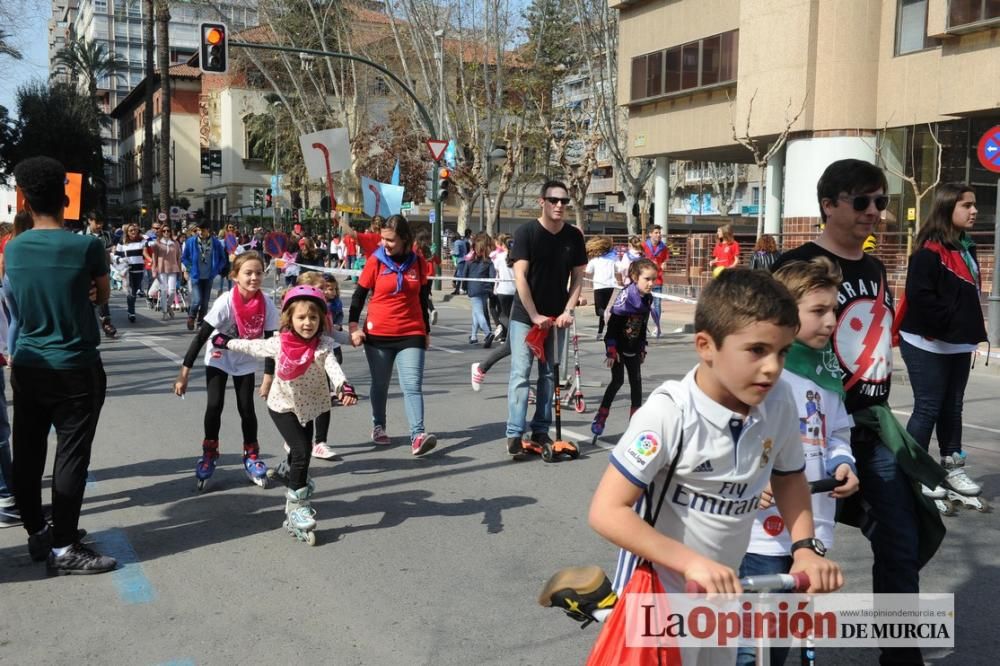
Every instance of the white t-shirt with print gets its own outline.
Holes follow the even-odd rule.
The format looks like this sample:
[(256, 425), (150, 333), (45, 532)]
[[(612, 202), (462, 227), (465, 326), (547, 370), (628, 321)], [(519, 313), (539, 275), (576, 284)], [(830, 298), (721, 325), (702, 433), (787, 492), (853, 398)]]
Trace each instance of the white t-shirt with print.
[[(752, 408), (745, 418), (709, 398), (695, 383), (695, 370), (691, 370), (682, 381), (667, 381), (658, 388), (632, 417), (628, 428), (611, 454), (611, 464), (630, 481), (644, 490), (652, 482), (654, 510), (662, 485), (682, 436), (681, 454), (655, 526), (662, 533), (710, 559), (737, 570), (748, 545), (761, 494), (773, 474), (801, 472), (805, 464), (798, 434), (798, 416), (787, 384), (778, 382), (760, 406)], [(667, 592), (682, 592), (685, 586), (682, 574), (653, 564)], [(625, 582), (621, 570), (616, 577), (616, 589)], [(739, 431), (738, 439), (734, 439), (734, 429)]]
[[(798, 432), (805, 459), (807, 481), (815, 481), (832, 477), (837, 466), (846, 463), (854, 467), (855, 461), (850, 444), (850, 430), (854, 424), (839, 394), (824, 389), (811, 380), (786, 370), (782, 373), (780, 382), (788, 385), (798, 412)], [(789, 555), (791, 546), (790, 536), (775, 506), (759, 511), (755, 520), (748, 552), (762, 555), (783, 556)], [(828, 549), (833, 547), (836, 500), (827, 493), (812, 494), (812, 508), (816, 535)]]
[[(231, 375), (237, 376), (251, 374), (257, 371), (261, 363), (251, 356), (237, 351), (215, 348), (210, 342), (206, 346), (204, 360), (205, 364), (219, 369)], [(223, 294), (217, 298), (203, 320), (214, 327), (213, 336), (218, 332), (233, 338), (239, 337), (232, 306), (232, 291)], [(279, 327), (279, 313), (270, 299), (265, 298), (265, 314), (264, 331), (276, 331)]]

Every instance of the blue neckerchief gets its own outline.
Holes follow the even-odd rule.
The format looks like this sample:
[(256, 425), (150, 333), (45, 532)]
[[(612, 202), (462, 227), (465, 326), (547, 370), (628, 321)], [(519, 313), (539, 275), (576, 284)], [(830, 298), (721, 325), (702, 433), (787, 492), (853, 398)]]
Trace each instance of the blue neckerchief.
[(618, 252), (613, 248), (610, 250), (601, 257), (602, 259), (606, 259), (614, 261), (617, 261), (619, 257)]
[(664, 241), (661, 240), (655, 247), (649, 238), (645, 242), (646, 247), (649, 249), (650, 253), (654, 255), (654, 256), (664, 249), (666, 249), (666, 245)]
[(410, 251), (402, 264), (396, 263), (386, 252), (384, 246), (380, 245), (374, 255), (387, 269), (382, 275), (387, 275), (390, 273), (396, 273), (396, 288), (392, 295), (399, 294), (402, 289), (403, 279), (403, 275), (413, 264), (415, 260), (415, 254)]

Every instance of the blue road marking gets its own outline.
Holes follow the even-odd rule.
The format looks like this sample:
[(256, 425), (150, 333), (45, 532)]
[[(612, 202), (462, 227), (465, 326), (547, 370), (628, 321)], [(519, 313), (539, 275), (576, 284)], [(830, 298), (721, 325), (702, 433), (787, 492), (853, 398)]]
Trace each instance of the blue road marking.
[(156, 600), (157, 594), (152, 584), (145, 575), (136, 553), (122, 529), (110, 529), (93, 535), (99, 551), (116, 559), (119, 566), (111, 575), (118, 590), (120, 598), (127, 604), (137, 604), (150, 603)]

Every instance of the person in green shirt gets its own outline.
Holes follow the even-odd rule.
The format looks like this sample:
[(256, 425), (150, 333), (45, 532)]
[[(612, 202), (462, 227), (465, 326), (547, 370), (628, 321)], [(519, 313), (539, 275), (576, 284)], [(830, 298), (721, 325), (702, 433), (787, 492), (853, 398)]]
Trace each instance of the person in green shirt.
[[(92, 574), (114, 570), (117, 561), (99, 554), (79, 542), (78, 524), (96, 428), (105, 397), (106, 377), (98, 349), (100, 336), (92, 305), (106, 303), (110, 294), (107, 260), (103, 243), (98, 238), (66, 232), (64, 225), (66, 171), (62, 164), (50, 157), (34, 157), (21, 161), (13, 171), (34, 226), (9, 242), (4, 252), (11, 299), (18, 305), (20, 330), (12, 360), (11, 382), (14, 398), (13, 421), (13, 472), (16, 498), (28, 539), (28, 548), (33, 561), (46, 560), (50, 574)], [(52, 526), (43, 515), (41, 492), (48, 436), (53, 426), (57, 435), (52, 478)], [(89, 291), (93, 288), (97, 296), (92, 302)]]

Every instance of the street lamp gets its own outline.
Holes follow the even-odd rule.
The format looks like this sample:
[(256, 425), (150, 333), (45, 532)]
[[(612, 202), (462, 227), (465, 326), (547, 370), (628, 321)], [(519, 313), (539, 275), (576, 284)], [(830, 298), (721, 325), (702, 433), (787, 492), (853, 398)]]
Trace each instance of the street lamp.
[(480, 208), (480, 231), (485, 231), (485, 213), (486, 203), (490, 193), (491, 166), (495, 163), (499, 166), (503, 164), (507, 157), (507, 151), (503, 148), (493, 148), (488, 155), (485, 161), (485, 175), (486, 187), (483, 196)]

